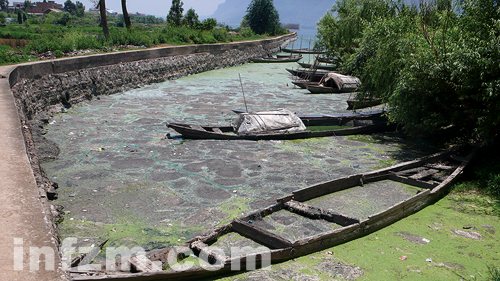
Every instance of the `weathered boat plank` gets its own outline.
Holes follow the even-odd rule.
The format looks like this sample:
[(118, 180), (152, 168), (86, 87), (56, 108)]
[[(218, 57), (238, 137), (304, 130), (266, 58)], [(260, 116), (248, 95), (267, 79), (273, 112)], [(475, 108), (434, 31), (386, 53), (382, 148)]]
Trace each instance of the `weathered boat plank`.
[(292, 246), (292, 243), (288, 240), (259, 227), (248, 223), (244, 221), (238, 219), (232, 222), (233, 230), (239, 234), (267, 247), (274, 249), (286, 248)]
[(297, 201), (292, 200), (284, 203), (285, 209), (286, 209), (294, 213), (313, 219), (321, 219), (343, 226), (347, 226), (355, 223), (359, 223), (359, 220), (352, 218), (348, 217), (344, 215), (333, 212), (329, 210), (326, 210), (305, 204)]
[(314, 186), (301, 189), (293, 192), (293, 198), (297, 201), (302, 202), (334, 192), (338, 191), (361, 184), (362, 175), (360, 174), (339, 179), (318, 184)]
[(390, 174), (388, 177), (388, 179), (406, 184), (418, 187), (427, 189), (431, 189), (435, 187), (437, 185), (433, 184), (411, 178), (405, 177), (400, 176), (396, 174)]

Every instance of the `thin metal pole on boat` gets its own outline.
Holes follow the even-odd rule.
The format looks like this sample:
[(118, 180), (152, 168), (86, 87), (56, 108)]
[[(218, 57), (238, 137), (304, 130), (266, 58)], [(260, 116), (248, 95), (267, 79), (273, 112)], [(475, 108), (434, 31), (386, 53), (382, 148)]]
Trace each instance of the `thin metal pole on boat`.
[(248, 113), (248, 109), (245, 95), (243, 86), (242, 82), (241, 73), (239, 73), (239, 79), (240, 83), (243, 96), (245, 106), (246, 112), (247, 113)]

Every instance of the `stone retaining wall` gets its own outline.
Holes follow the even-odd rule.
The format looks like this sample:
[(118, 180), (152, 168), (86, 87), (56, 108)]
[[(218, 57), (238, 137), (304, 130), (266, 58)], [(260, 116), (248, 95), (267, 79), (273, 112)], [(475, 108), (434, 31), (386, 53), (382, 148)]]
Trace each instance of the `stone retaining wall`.
[(37, 113), (58, 111), (61, 106), (66, 107), (86, 99), (91, 100), (94, 96), (112, 94), (154, 83), (215, 69), (246, 63), (251, 58), (259, 57), (278, 50), (280, 46), (291, 39), (295, 35), (288, 35), (273, 39), (238, 43), (172, 47), (85, 57), (21, 66), (14, 70), (10, 76), (10, 81), (15, 96), (21, 109), (30, 121)]

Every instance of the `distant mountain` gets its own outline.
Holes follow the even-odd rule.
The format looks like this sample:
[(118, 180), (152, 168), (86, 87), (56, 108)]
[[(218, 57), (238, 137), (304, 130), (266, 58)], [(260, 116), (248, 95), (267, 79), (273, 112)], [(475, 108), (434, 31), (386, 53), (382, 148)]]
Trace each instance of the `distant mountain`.
[[(274, 0), (274, 4), (280, 16), (280, 19), (283, 24), (289, 24), (293, 23), (300, 24), (301, 27), (315, 27), (317, 23), (324, 14), (331, 9), (335, 2), (335, 0), (310, 0), (306, 1), (302, 0)], [(227, 0), (219, 6), (212, 17), (216, 18), (218, 22), (224, 23), (231, 26), (238, 26), (246, 12), (246, 10), (251, 1), (252, 0)]]

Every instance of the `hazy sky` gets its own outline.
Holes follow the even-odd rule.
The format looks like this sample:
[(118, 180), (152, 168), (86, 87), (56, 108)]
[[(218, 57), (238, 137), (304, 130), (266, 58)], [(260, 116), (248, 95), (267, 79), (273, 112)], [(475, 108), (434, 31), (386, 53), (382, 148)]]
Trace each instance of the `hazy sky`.
[[(139, 13), (149, 14), (161, 17), (166, 17), (167, 14), (171, 5), (171, 0), (127, 0), (127, 8), (130, 13), (141, 12)], [(190, 8), (194, 8), (200, 16), (209, 16), (213, 14), (219, 4), (225, 2), (225, 0), (183, 0), (183, 7), (186, 12)], [(121, 0), (106, 0), (106, 7), (121, 13)], [(93, 6), (92, 1), (88, 0), (78, 0), (83, 3), (87, 9), (92, 6)], [(59, 3), (64, 3), (66, 0), (54, 0)], [(40, 0), (34, 0), (32, 2), (42, 1)], [(72, 1), (76, 3), (76, 0)]]

